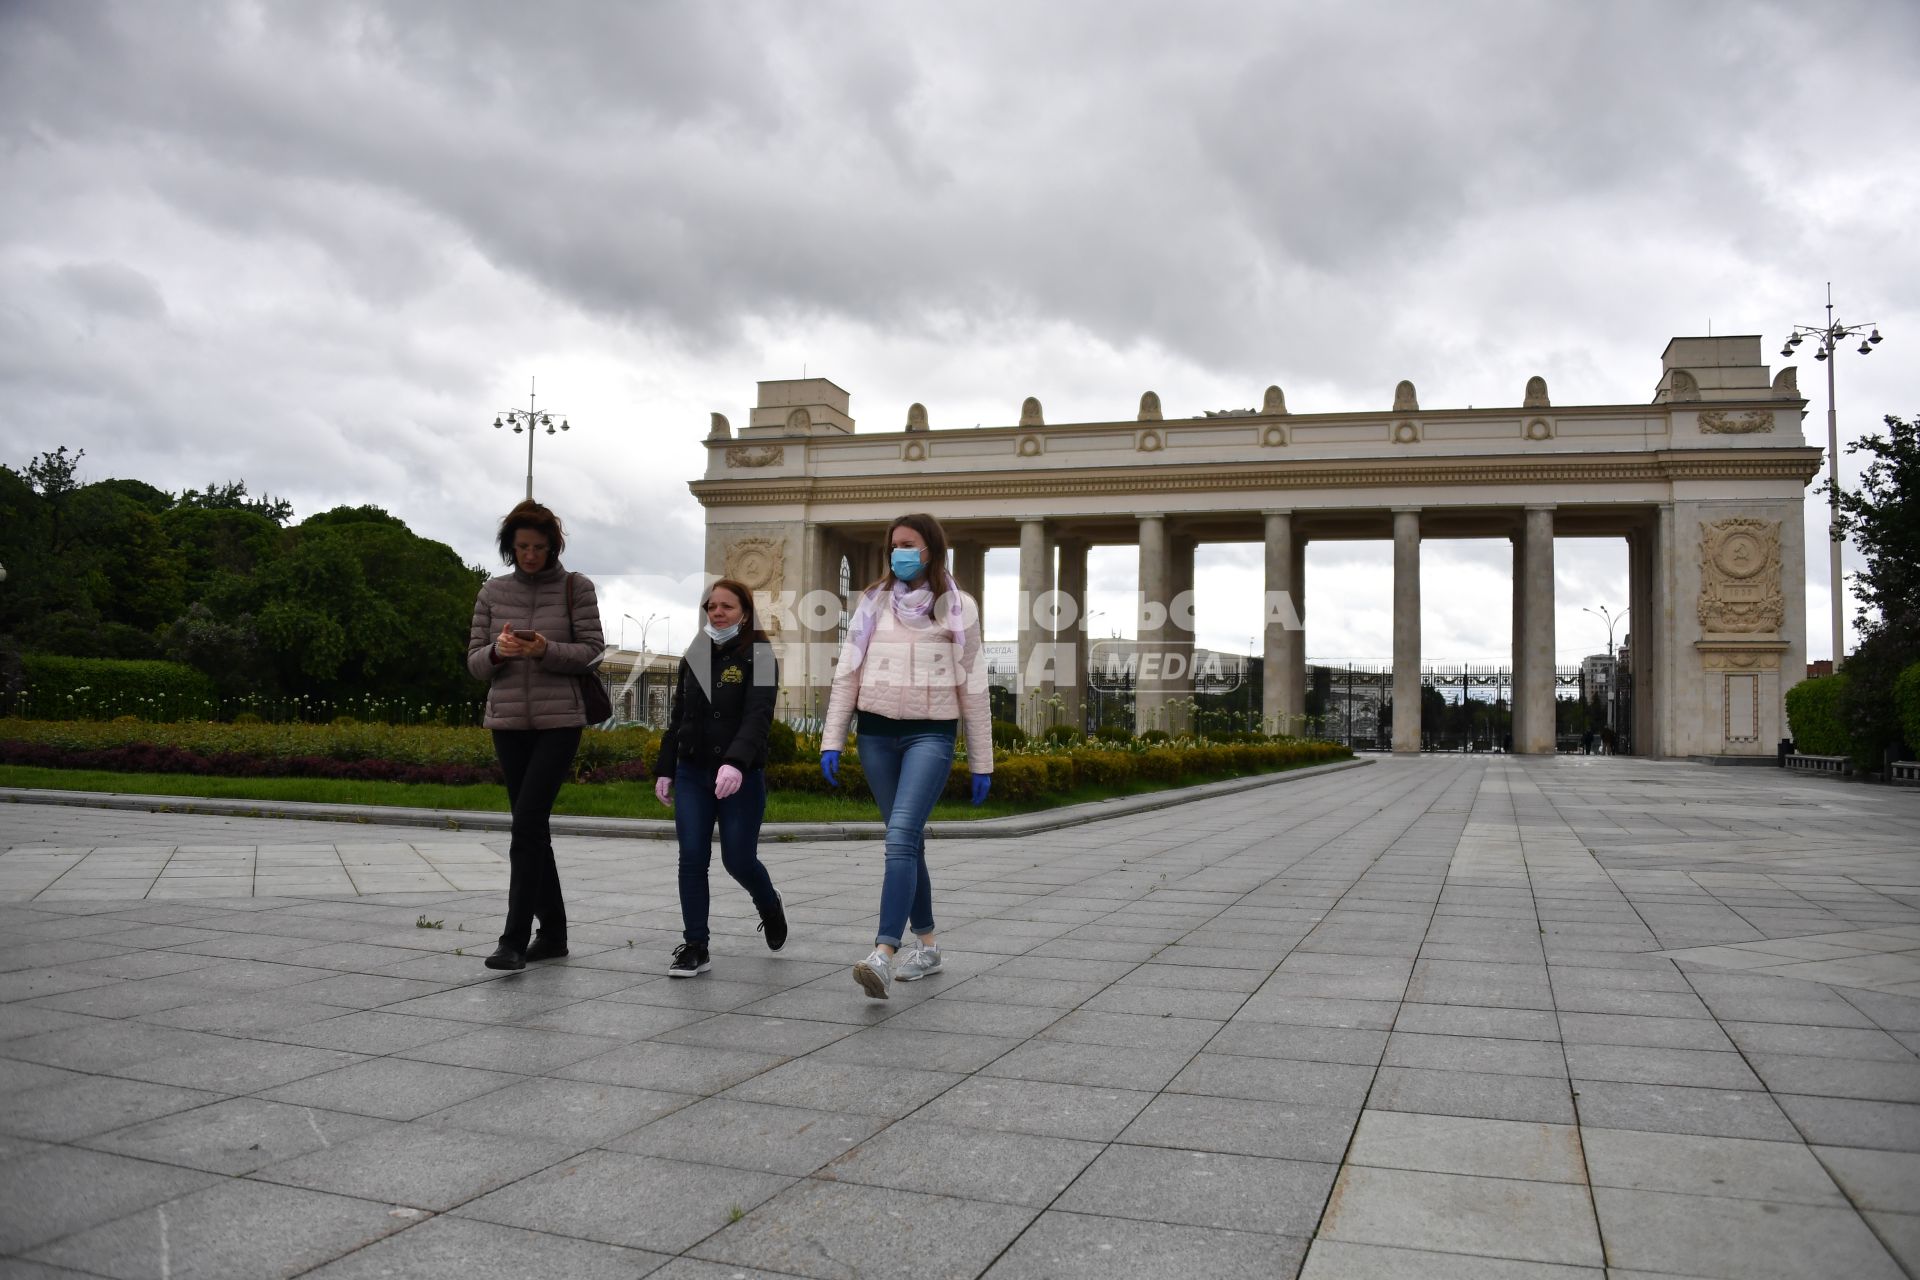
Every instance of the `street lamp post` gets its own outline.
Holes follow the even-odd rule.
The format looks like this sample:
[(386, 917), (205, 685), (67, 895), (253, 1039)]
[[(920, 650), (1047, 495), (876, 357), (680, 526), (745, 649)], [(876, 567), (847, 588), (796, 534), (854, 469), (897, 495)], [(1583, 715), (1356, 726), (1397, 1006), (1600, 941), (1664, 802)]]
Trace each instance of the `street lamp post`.
[(1838, 472), (1837, 420), (1834, 371), (1840, 342), (1867, 333), (1857, 349), (1859, 354), (1869, 355), (1883, 338), (1871, 321), (1849, 326), (1834, 320), (1830, 281), (1828, 285), (1827, 318), (1825, 325), (1795, 325), (1782, 350), (1782, 356), (1791, 357), (1802, 342), (1810, 337), (1818, 340), (1816, 359), (1827, 364), (1828, 416), (1830, 594), (1833, 668), (1837, 673), (1844, 663), (1844, 583), (1842, 571), (1843, 534), (1840, 519), (1840, 484)]
[(533, 497), (533, 455), (534, 437), (542, 426), (549, 435), (570, 430), (570, 422), (564, 418), (557, 428), (548, 412), (535, 412), (535, 380), (530, 378), (529, 406), (525, 409), (507, 409), (496, 416), (493, 425), (494, 429), (503, 429), (510, 425), (515, 435), (525, 431), (528, 437), (528, 452), (526, 482), (526, 500), (531, 501)]
[(1614, 659), (1614, 632), (1616, 624), (1630, 613), (1630, 607), (1617, 614), (1611, 613), (1607, 606), (1602, 605), (1598, 609), (1583, 607), (1582, 611), (1601, 617), (1608, 628), (1607, 653), (1609, 663), (1608, 678), (1607, 718), (1606, 727), (1614, 729), (1617, 704), (1616, 694), (1618, 679), (1618, 669)]

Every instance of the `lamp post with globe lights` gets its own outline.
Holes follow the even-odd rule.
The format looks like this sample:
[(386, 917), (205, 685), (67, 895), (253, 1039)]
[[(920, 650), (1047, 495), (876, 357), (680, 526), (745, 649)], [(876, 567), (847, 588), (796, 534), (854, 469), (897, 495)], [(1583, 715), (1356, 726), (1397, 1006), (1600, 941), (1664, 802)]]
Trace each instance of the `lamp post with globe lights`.
[(509, 426), (516, 435), (524, 431), (528, 437), (528, 451), (526, 481), (526, 500), (531, 501), (533, 497), (533, 454), (534, 438), (542, 427), (549, 435), (570, 430), (570, 422), (564, 417), (556, 427), (549, 412), (535, 412), (535, 380), (530, 378), (529, 406), (525, 409), (507, 409), (497, 415), (493, 423), (494, 429), (503, 429)]
[(1840, 517), (1840, 491), (1835, 384), (1835, 370), (1840, 343), (1863, 335), (1856, 353), (1869, 356), (1883, 338), (1872, 322), (1847, 325), (1834, 320), (1830, 281), (1828, 285), (1827, 322), (1823, 325), (1795, 325), (1781, 352), (1783, 357), (1792, 357), (1801, 343), (1809, 338), (1817, 340), (1816, 359), (1826, 364), (1829, 407), (1827, 412), (1829, 479), (1830, 592), (1833, 670), (1838, 671), (1844, 663), (1844, 583), (1842, 571), (1842, 547), (1844, 538)]

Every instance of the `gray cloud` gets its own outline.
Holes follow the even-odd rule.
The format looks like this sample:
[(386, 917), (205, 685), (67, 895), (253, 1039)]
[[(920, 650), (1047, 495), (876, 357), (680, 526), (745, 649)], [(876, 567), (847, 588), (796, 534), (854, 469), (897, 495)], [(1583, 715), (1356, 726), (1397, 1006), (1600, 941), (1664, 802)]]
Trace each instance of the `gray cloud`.
[[(1175, 415), (1250, 402), (1277, 380), (1298, 412), (1383, 405), (1402, 376), (1432, 405), (1514, 403), (1528, 374), (1545, 373), (1560, 401), (1645, 401), (1667, 336), (1704, 329), (1768, 333), (1816, 316), (1820, 281), (1916, 342), (1914, 212), (1920, 10), (1864, 2), (1808, 10), (1783, 3), (1164, 6), (1140, 0), (1016, 6), (966, 5), (449, 3), (8, 5), (0, 24), (0, 387), (16, 410), (0, 441), (12, 462), (62, 441), (89, 448), (88, 465), (179, 485), (231, 474), (314, 507), (377, 500), (479, 560), (495, 510), (517, 495), (521, 462), (484, 424), (538, 372), (579, 429), (540, 465), (622, 572), (677, 574), (699, 556), (698, 510), (687, 495), (708, 408), (738, 413), (753, 380), (804, 362), (850, 387), (863, 423), (886, 428), (920, 398), (944, 427), (1010, 421), (1023, 394), (1040, 394), (1052, 421), (1119, 416), (1151, 385)], [(1920, 404), (1897, 356), (1845, 370), (1849, 436)]]

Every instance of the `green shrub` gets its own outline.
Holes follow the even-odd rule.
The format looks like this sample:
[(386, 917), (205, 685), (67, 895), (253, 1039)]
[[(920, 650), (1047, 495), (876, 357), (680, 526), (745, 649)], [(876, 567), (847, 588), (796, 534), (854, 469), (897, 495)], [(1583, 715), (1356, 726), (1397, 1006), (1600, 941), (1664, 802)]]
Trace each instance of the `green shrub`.
[(1785, 699), (1790, 731), (1798, 753), (1816, 755), (1849, 755), (1849, 742), (1841, 714), (1847, 686), (1847, 675), (1842, 673), (1802, 681), (1789, 690)]
[(995, 748), (1005, 750), (1024, 745), (1030, 740), (1026, 731), (1014, 722), (996, 719), (992, 723), (992, 736)]
[(1143, 731), (1136, 736), (1136, 740), (1144, 743), (1155, 744), (1165, 743), (1172, 740), (1172, 735), (1166, 730), (1154, 728)]
[[(181, 722), (165, 723), (0, 719), (0, 753), (18, 763), (52, 763), (67, 755), (105, 752), (155, 761), (147, 771), (334, 775), (343, 767), (380, 772), (390, 766), (443, 767), (453, 772), (491, 771), (495, 763), (491, 735), (483, 728), (367, 723), (329, 725), (300, 723), (265, 724), (250, 716), (254, 723)], [(1176, 783), (1189, 778), (1227, 777), (1303, 764), (1351, 758), (1349, 749), (1333, 743), (1288, 740), (1254, 744), (1140, 743), (1128, 747), (1042, 744), (1029, 751), (997, 751), (993, 794), (999, 799), (1026, 801), (1069, 793), (1078, 787), (1120, 788), (1137, 781)], [(659, 732), (637, 726), (585, 733), (575, 766), (580, 774), (596, 773), (595, 782), (646, 777), (659, 746)], [(837, 789), (828, 787), (814, 758), (768, 764), (767, 781), (773, 790), (841, 796), (868, 806), (873, 801), (856, 751), (843, 752)], [(945, 792), (949, 799), (965, 800), (969, 789), (968, 766), (956, 759)], [(175, 758), (200, 760), (196, 769), (164, 762)]]
[(1895, 680), (1895, 703), (1902, 734), (1910, 759), (1920, 755), (1920, 661), (1905, 668)]
[(233, 717), (232, 723), (236, 726), (246, 727), (260, 725), (264, 723), (260, 716), (252, 712), (241, 712)]
[(1072, 724), (1056, 724), (1048, 727), (1044, 732), (1043, 737), (1046, 742), (1061, 745), (1071, 745), (1080, 741), (1082, 737), (1080, 730)]
[(25, 653), (21, 658), (24, 682), (22, 706), (41, 717), (87, 719), (129, 715), (154, 722), (212, 715), (218, 707), (218, 695), (211, 678), (188, 665), (163, 661), (73, 657)]
[(768, 740), (768, 761), (769, 765), (794, 763), (800, 760), (799, 738), (794, 729), (786, 723), (776, 720), (770, 726)]

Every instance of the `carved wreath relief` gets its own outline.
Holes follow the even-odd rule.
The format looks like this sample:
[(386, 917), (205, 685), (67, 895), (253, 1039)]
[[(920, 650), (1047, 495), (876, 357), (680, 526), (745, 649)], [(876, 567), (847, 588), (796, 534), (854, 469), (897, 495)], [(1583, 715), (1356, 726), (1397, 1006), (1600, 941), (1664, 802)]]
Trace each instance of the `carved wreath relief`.
[(1734, 417), (1724, 411), (1715, 410), (1702, 412), (1698, 417), (1699, 427), (1702, 433), (1719, 434), (1771, 433), (1774, 428), (1774, 417), (1772, 411), (1756, 410)]
[(759, 468), (781, 464), (784, 459), (784, 447), (779, 445), (757, 447), (738, 445), (726, 449), (726, 463), (729, 468)]
[(1748, 518), (1733, 518), (1701, 523), (1702, 549), (1702, 581), (1698, 615), (1703, 631), (1710, 634), (1749, 634), (1777, 632), (1784, 620), (1784, 601), (1781, 584), (1780, 522)]

